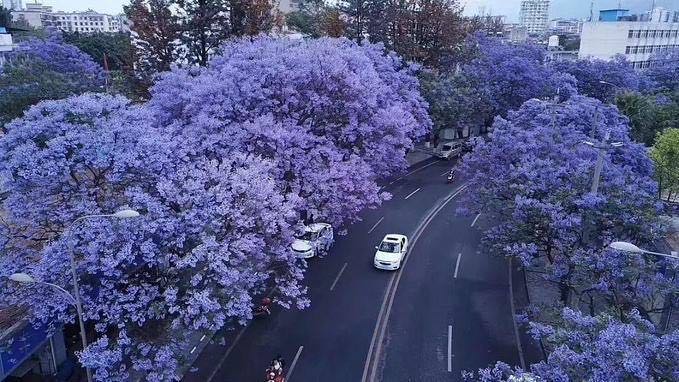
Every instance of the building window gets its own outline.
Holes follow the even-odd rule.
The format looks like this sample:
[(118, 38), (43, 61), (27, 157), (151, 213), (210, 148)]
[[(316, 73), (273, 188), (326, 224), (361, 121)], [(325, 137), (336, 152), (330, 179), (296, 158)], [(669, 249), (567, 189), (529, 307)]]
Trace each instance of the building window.
[(639, 47), (637, 46), (633, 46), (635, 47), (632, 47), (631, 53), (633, 54), (637, 54), (638, 52)]
[(634, 34), (634, 30), (629, 30), (628, 33), (628, 39), (629, 39), (633, 38)]
[(650, 30), (649, 37), (651, 38), (655, 38), (656, 36), (656, 32), (657, 32), (656, 30), (652, 30), (651, 32)]
[(636, 30), (635, 32), (634, 30), (634, 37), (636, 38), (640, 38), (641, 32), (640, 30)]
[(645, 31), (642, 31), (641, 37), (644, 38), (648, 38), (649, 32), (648, 30), (643, 30)]
[(625, 54), (630, 54), (631, 50), (631, 46), (626, 46)]

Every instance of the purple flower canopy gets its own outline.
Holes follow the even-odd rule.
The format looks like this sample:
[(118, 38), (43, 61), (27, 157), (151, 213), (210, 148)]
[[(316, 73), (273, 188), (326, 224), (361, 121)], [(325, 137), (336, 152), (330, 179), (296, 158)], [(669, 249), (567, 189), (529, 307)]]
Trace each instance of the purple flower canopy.
[[(92, 219), (83, 223), (74, 233), (79, 279), (82, 288), (86, 321), (100, 334), (80, 357), (83, 364), (94, 369), (98, 380), (127, 381), (130, 370), (145, 371), (149, 381), (163, 381), (176, 377), (182, 346), (191, 330), (212, 330), (252, 318), (253, 301), (274, 286), (279, 304), (305, 308), (309, 302), (303, 282), (305, 263), (295, 258), (289, 246), (301, 221), (327, 221), (337, 226), (356, 220), (361, 210), (376, 206), (390, 196), (380, 190), (377, 181), (405, 169), (405, 153), (432, 125), (411, 68), (376, 45), (360, 46), (345, 40), (292, 41), (263, 38), (230, 42), (208, 68), (174, 69), (157, 82), (150, 103), (136, 106), (121, 96), (87, 94), (58, 101), (44, 101), (7, 126), (7, 134), (0, 139), (0, 174), (5, 195), (2, 207), (9, 221), (0, 262), (0, 277), (23, 270), (37, 279), (69, 286), (68, 245), (62, 233), (76, 217), (129, 207), (142, 212), (142, 217), (126, 220)], [(36, 319), (44, 321), (54, 317), (73, 322), (73, 314), (62, 297), (48, 289), (9, 285), (0, 292), (4, 301), (31, 304)]]

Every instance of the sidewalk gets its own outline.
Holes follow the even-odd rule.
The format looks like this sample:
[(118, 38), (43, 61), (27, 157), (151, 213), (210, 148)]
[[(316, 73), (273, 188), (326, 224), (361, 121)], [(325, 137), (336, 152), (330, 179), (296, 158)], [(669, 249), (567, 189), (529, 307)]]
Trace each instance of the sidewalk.
[(429, 148), (427, 148), (422, 144), (418, 144), (408, 153), (406, 155), (406, 159), (411, 167), (412, 166), (418, 163), (434, 157), (433, 150)]

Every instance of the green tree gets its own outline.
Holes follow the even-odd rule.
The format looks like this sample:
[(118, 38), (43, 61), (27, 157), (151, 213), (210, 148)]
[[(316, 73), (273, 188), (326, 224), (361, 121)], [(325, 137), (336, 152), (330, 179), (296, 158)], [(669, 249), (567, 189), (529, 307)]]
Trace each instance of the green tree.
[(20, 116), (31, 106), (43, 100), (55, 100), (87, 92), (99, 92), (104, 90), (104, 71), (90, 57), (74, 46), (63, 42), (60, 34), (56, 33), (43, 40), (35, 38), (22, 43), (8, 55), (8, 59), (0, 72), (0, 131), (4, 130), (6, 123)]
[(656, 177), (659, 183), (660, 195), (661, 198), (668, 201), (675, 201), (679, 195), (679, 128), (670, 128), (659, 134), (651, 151), (651, 155), (656, 167)]
[[(291, 29), (309, 37), (316, 38), (324, 36), (333, 36), (334, 32), (331, 27), (333, 21), (333, 16), (338, 14), (337, 8), (326, 4), (323, 0), (310, 0), (300, 2), (298, 9), (287, 14), (285, 18), (287, 26)], [(340, 31), (339, 35), (343, 35), (343, 31)]]
[(101, 32), (93, 33), (65, 32), (63, 35), (65, 42), (75, 46), (92, 57), (92, 59), (104, 67), (104, 56), (106, 59), (107, 66), (110, 71), (132, 70), (134, 64), (134, 49), (129, 35), (124, 33), (105, 33)]
[(631, 92), (627, 92), (620, 95), (616, 98), (616, 104), (620, 111), (630, 119), (631, 135), (634, 140), (648, 146), (652, 146), (658, 133), (668, 128), (679, 126), (679, 91), (669, 95), (662, 94), (652, 95), (647, 95)]

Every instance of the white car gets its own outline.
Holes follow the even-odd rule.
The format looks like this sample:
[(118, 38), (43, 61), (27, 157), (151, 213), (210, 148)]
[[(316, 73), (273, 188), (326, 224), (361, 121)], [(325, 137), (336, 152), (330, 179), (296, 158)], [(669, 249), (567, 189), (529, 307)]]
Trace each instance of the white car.
[(305, 226), (303, 231), (294, 241), (291, 246), (297, 257), (306, 259), (328, 251), (333, 243), (334, 237), (332, 226), (327, 223), (315, 223)]
[(448, 160), (452, 158), (461, 156), (463, 149), (463, 144), (460, 142), (449, 141), (451, 142), (445, 142), (440, 145), (437, 151), (437, 154), (440, 158)]
[(382, 241), (379, 246), (375, 246), (377, 250), (374, 257), (374, 266), (379, 269), (388, 270), (396, 270), (400, 268), (403, 259), (408, 249), (408, 239), (405, 235), (395, 234), (387, 234)]

